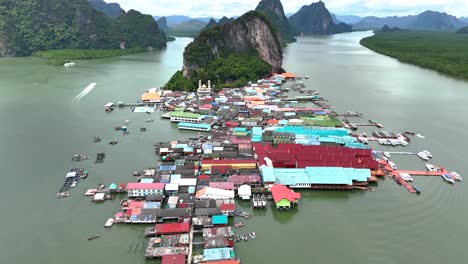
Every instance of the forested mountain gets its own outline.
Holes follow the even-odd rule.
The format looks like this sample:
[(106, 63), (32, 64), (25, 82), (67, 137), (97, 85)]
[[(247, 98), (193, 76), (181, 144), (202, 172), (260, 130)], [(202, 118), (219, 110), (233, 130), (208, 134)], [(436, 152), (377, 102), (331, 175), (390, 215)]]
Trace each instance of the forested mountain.
[(57, 49), (115, 49), (120, 47), (131, 48), (135, 47), (146, 48), (160, 48), (166, 46), (166, 38), (164, 32), (159, 30), (158, 26), (151, 16), (132, 10), (121, 15), (116, 19), (109, 18), (103, 13), (97, 10), (86, 0), (1, 0), (0, 5), (0, 56), (24, 56), (31, 55), (34, 51)]
[(448, 14), (439, 12), (431, 11), (426, 11), (417, 15), (404, 16), (400, 17), (395, 16), (385, 17), (365, 17), (354, 26), (357, 28), (380, 28), (387, 24), (390, 27), (397, 27), (409, 29), (429, 29), (433, 30), (448, 29), (458, 29), (464, 26), (468, 26), (468, 23), (462, 21), (455, 17)]
[(169, 89), (181, 89), (192, 90), (196, 88), (196, 83), (200, 80), (206, 81), (211, 80), (216, 86), (231, 87), (239, 87), (273, 72), (281, 71), (282, 59), (282, 43), (280, 35), (268, 19), (262, 14), (252, 10), (237, 19), (221, 25), (217, 25), (210, 29), (204, 30), (185, 48), (183, 70), (176, 72), (165, 87)]

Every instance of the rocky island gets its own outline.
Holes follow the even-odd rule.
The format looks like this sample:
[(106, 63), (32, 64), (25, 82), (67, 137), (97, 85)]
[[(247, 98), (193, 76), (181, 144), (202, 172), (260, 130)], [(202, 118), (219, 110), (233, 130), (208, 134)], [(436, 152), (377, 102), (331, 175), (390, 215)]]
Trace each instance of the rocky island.
[(166, 85), (166, 89), (187, 90), (195, 90), (198, 80), (212, 80), (215, 86), (232, 87), (238, 87), (272, 73), (282, 71), (282, 40), (281, 35), (264, 15), (255, 11), (250, 11), (239, 18), (221, 25), (217, 25), (212, 28), (203, 31), (185, 48), (183, 69), (175, 73)]
[(315, 34), (334, 34), (352, 31), (352, 27), (344, 23), (335, 24), (330, 13), (323, 2), (319, 1), (308, 6), (304, 6), (295, 14), (290, 17), (289, 20), (293, 26), (297, 29), (297, 33), (306, 35)]
[[(111, 5), (109, 13), (104, 4), (98, 1), (76, 0), (63, 0), (59, 1), (45, 0), (27, 0), (21, 1), (5, 0), (0, 3), (0, 57), (29, 56), (38, 51), (61, 50), (65, 49), (69, 51), (57, 54), (53, 52), (42, 53), (40, 54), (53, 60), (53, 64), (63, 64), (63, 60), (95, 58), (112, 56), (150, 49), (157, 49), (165, 47), (167, 40), (165, 34), (158, 26), (152, 17), (133, 10), (126, 12), (121, 9), (117, 10), (115, 5)], [(87, 57), (86, 50), (97, 49), (106, 51), (92, 51), (93, 55)]]

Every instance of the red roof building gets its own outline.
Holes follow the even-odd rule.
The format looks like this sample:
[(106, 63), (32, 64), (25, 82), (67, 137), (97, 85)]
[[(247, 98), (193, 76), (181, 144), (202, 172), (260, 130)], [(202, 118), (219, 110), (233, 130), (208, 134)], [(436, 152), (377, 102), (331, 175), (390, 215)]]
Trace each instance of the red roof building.
[(127, 190), (140, 189), (164, 189), (165, 184), (163, 183), (128, 183), (127, 186)]
[(201, 110), (208, 110), (208, 111), (212, 109), (213, 106), (210, 104), (205, 104), (203, 105), (202, 105), (198, 108)]
[(136, 197), (140, 198), (145, 197), (149, 195), (163, 194), (164, 189), (165, 185), (164, 183), (128, 183), (127, 186), (128, 196), (131, 197)]
[(209, 187), (221, 189), (228, 190), (233, 190), (234, 188), (234, 184), (231, 182), (209, 182)]
[(186, 255), (180, 254), (176, 255), (163, 255), (162, 258), (162, 264), (185, 264), (186, 262)]
[(276, 168), (294, 168), (317, 167), (333, 167), (354, 168), (358, 169), (363, 168), (367, 168), (373, 170), (379, 170), (379, 163), (372, 157), (372, 149), (358, 149), (336, 146), (306, 146), (298, 144), (279, 144), (276, 148), (269, 144), (254, 143), (253, 146), (258, 158), (258, 166), (266, 165), (268, 159), (272, 161), (272, 166)]
[(300, 200), (301, 195), (282, 185), (278, 184), (272, 186), (271, 190), (274, 201), (277, 203), (283, 199), (285, 199), (289, 201), (290, 202), (297, 202), (299, 198)]
[(190, 227), (189, 223), (165, 223), (163, 224), (156, 224), (155, 227), (155, 231), (157, 235), (166, 235), (173, 234), (188, 233), (190, 229)]
[(236, 207), (234, 203), (230, 204), (223, 204), (220, 206), (221, 212), (225, 213), (234, 212), (236, 208)]
[(260, 175), (256, 174), (251, 174), (253, 175), (233, 175), (229, 176), (229, 182), (232, 182), (235, 186), (239, 186), (243, 184), (252, 184), (261, 183), (261, 179)]

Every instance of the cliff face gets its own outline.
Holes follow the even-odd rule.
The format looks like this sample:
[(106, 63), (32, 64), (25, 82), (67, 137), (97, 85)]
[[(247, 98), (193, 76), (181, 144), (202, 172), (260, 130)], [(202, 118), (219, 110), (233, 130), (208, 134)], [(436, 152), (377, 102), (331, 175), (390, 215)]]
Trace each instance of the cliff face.
[(156, 23), (151, 16), (143, 15), (136, 11), (129, 11), (128, 14), (123, 13), (118, 19), (112, 19), (96, 9), (86, 0), (2, 0), (0, 6), (0, 56), (29, 56), (35, 51), (57, 49), (118, 49), (123, 42), (126, 48), (136, 47), (143, 48), (159, 48), (165, 46), (166, 40), (164, 33), (160, 31)]
[(273, 28), (267, 19), (257, 12), (252, 11), (245, 14), (241, 17), (231, 22), (201, 32), (197, 38), (185, 48), (184, 56), (183, 75), (187, 78), (192, 78), (200, 67), (204, 67), (214, 59), (218, 57), (228, 56), (231, 53), (246, 53), (255, 50), (259, 57), (270, 65), (272, 71), (277, 71), (281, 69), (282, 61), (282, 52), (281, 37)]
[(279, 30), (282, 35), (283, 41), (287, 42), (291, 42), (295, 41), (294, 36), (294, 30), (292, 26), (286, 16), (284, 12), (283, 6), (280, 0), (262, 0), (258, 5), (255, 10), (256, 11), (261, 13), (265, 15), (275, 27)]
[(295, 14), (289, 18), (289, 20), (293, 26), (297, 29), (299, 34), (301, 33), (306, 34), (334, 34), (346, 32), (352, 32), (352, 27), (344, 23), (340, 23), (336, 24), (334, 23), (330, 13), (323, 2), (321, 1), (317, 3), (313, 3), (308, 6), (304, 6)]

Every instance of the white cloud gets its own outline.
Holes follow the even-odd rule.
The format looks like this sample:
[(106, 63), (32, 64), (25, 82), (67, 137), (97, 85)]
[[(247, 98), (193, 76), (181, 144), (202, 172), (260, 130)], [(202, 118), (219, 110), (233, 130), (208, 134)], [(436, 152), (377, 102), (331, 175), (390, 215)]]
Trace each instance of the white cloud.
[[(135, 9), (144, 13), (161, 16), (164, 15), (185, 15), (193, 17), (208, 17), (237, 16), (254, 9), (260, 0), (106, 0), (106, 2), (118, 2), (124, 10)], [(444, 12), (458, 16), (468, 16), (468, 1), (464, 0), (323, 0), (331, 12), (339, 14), (351, 14), (364, 16), (371, 15), (381, 16), (417, 14), (425, 10), (432, 10)], [(297, 12), (303, 5), (307, 5), (318, 0), (282, 0), (286, 13)]]

